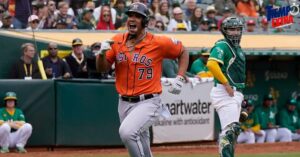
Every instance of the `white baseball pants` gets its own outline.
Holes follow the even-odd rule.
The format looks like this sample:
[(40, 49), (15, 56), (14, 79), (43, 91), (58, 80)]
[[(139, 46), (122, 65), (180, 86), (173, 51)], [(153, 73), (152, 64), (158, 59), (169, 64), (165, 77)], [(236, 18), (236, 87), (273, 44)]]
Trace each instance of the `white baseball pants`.
[(20, 128), (16, 131), (15, 132), (11, 132), (11, 127), (6, 123), (5, 123), (0, 126), (0, 146), (3, 147), (15, 148), (16, 147), (25, 147), (27, 141), (31, 135), (32, 131), (32, 127), (31, 124), (27, 123), (26, 123)]

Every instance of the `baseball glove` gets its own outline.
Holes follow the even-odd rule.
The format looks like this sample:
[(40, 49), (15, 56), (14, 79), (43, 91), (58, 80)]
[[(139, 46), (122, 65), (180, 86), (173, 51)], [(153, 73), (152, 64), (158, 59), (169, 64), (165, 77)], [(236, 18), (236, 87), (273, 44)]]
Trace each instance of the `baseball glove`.
[(248, 104), (247, 100), (243, 100), (243, 101), (241, 105), (242, 110), (241, 108), (240, 118), (239, 121), (241, 122), (245, 122), (246, 121), (248, 117), (247, 108)]

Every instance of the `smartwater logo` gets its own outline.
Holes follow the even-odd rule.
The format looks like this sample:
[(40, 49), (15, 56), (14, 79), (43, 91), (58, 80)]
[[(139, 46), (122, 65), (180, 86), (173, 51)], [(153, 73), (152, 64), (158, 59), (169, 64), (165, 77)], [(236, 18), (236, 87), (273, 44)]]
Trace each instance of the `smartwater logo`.
[(267, 20), (272, 23), (272, 27), (274, 28), (278, 28), (288, 26), (294, 23), (294, 16), (299, 14), (299, 5), (295, 2), (294, 1), (289, 3), (293, 5), (287, 6), (286, 6), (278, 8), (273, 8), (273, 6), (267, 6), (266, 9)]

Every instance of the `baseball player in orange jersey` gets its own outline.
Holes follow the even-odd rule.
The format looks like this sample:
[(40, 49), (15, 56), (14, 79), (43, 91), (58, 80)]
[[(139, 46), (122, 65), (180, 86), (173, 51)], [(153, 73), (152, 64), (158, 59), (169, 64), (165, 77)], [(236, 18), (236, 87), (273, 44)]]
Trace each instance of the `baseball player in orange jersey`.
[(97, 57), (97, 68), (99, 72), (107, 72), (113, 63), (115, 63), (116, 75), (116, 87), (119, 94), (119, 102), (118, 110), (121, 123), (119, 130), (120, 137), (128, 150), (131, 157), (153, 157), (150, 148), (149, 127), (166, 111), (165, 108), (161, 103), (160, 93), (162, 92), (161, 80), (162, 66), (162, 62), (163, 58), (178, 58), (179, 67), (178, 76), (175, 78), (169, 91), (174, 94), (179, 94), (185, 79), (184, 75), (187, 69), (189, 56), (187, 52), (179, 41), (162, 36), (156, 36), (146, 31), (149, 15), (148, 9), (144, 4), (137, 2), (130, 5), (127, 12), (128, 18), (127, 22), (128, 32), (123, 34), (119, 34), (113, 37), (113, 43), (110, 45), (109, 41), (102, 41), (101, 46), (100, 53)]

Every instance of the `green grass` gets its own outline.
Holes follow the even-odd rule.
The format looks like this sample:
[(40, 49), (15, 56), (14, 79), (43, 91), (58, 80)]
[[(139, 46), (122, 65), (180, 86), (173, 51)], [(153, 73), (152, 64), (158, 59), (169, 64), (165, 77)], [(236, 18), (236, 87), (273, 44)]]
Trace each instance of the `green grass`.
[[(299, 157), (300, 155), (300, 153), (277, 153), (275, 154), (251, 154), (237, 155), (234, 157)], [(178, 155), (174, 154), (164, 155), (160, 155), (156, 154), (155, 157), (220, 157), (217, 155), (201, 155), (197, 154), (189, 155)], [(67, 156), (70, 157), (130, 157), (127, 155), (118, 155), (110, 154), (112, 155), (105, 154), (107, 155), (81, 155)]]

